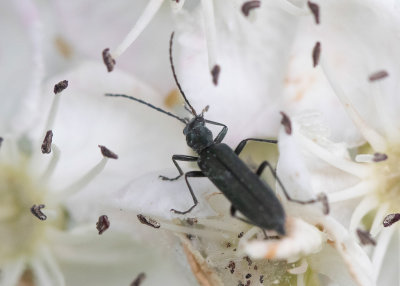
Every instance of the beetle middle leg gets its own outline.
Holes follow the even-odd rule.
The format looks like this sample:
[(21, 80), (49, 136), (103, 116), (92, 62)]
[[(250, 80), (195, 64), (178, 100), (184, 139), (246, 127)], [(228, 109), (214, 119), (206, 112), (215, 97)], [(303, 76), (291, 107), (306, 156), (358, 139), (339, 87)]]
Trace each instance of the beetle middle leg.
[(248, 141), (264, 142), (266, 143), (277, 144), (278, 142), (277, 140), (273, 139), (264, 139), (252, 138), (248, 138), (243, 140), (242, 140), (236, 148), (234, 152), (237, 154), (235, 155), (239, 155), (244, 148)]
[(184, 173), (177, 162), (178, 161), (197, 161), (198, 159), (198, 157), (191, 156), (185, 155), (173, 155), (172, 158), (174, 164), (178, 170), (179, 171), (179, 175), (178, 176), (173, 178), (169, 178), (165, 176), (160, 175), (159, 178), (161, 178), (163, 180), (173, 181), (179, 179)]
[(329, 205), (328, 200), (326, 194), (322, 193), (318, 194), (316, 199), (306, 200), (308, 201), (299, 200), (291, 198), (281, 181), (277, 175), (275, 170), (268, 161), (263, 161), (260, 165), (256, 172), (256, 173), (259, 177), (267, 166), (283, 191), (284, 194), (288, 201), (294, 202), (300, 204), (310, 204), (318, 202), (321, 202), (323, 206), (323, 213), (328, 215), (329, 211)]
[(190, 212), (198, 203), (198, 201), (196, 197), (190, 184), (189, 185), (188, 177), (206, 177), (206, 175), (201, 171), (191, 171), (186, 173), (185, 174), (185, 180), (188, 187), (194, 203), (188, 210), (184, 211), (180, 211), (173, 209), (170, 210), (173, 212), (179, 214), (185, 214)]

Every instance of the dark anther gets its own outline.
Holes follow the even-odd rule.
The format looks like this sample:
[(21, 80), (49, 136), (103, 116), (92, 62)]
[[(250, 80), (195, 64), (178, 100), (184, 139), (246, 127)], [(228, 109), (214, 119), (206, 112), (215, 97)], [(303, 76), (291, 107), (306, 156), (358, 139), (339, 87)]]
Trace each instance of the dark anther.
[(248, 279), (245, 286), (250, 286), (251, 285), (251, 281), (249, 280)]
[(255, 266), (253, 267), (256, 272), (258, 270), (258, 266), (257, 265), (253, 265)]
[(0, 148), (2, 144), (2, 143), (4, 139), (1, 137), (0, 138)]
[(30, 210), (31, 210), (31, 213), (36, 217), (41, 220), (46, 220), (47, 218), (47, 216), (43, 213), (42, 213), (41, 209), (45, 207), (44, 203), (39, 205), (33, 205)]
[(248, 266), (251, 266), (253, 262), (252, 261), (249, 256), (245, 256), (244, 259), (248, 262)]
[(138, 214), (137, 217), (139, 221), (143, 224), (150, 226), (157, 229), (160, 228), (160, 224), (155, 220), (151, 218), (145, 217), (144, 215), (140, 214)]
[(102, 53), (103, 61), (107, 68), (108, 73), (109, 72), (113, 71), (114, 67), (116, 63), (116, 62), (112, 57), (110, 53), (110, 49), (109, 48), (105, 48)]
[(260, 275), (260, 276), (259, 280), (261, 284), (264, 282), (264, 275)]
[(142, 282), (143, 282), (146, 277), (145, 273), (141, 272), (143, 273), (138, 274), (138, 275), (135, 279), (130, 285), (131, 286), (140, 286)]
[(386, 154), (382, 153), (375, 153), (373, 159), (374, 162), (379, 162), (387, 160), (388, 156)]
[(50, 131), (47, 131), (45, 137), (41, 146), (41, 150), (43, 154), (49, 154), (51, 151), (51, 146), (52, 142), (53, 134), (52, 130), (48, 130)]
[(369, 81), (371, 82), (375, 81), (388, 77), (388, 75), (389, 75), (387, 71), (384, 70), (376, 72), (369, 76)]
[(189, 225), (192, 225), (197, 224), (198, 220), (195, 218), (187, 218), (186, 221)]
[(107, 158), (116, 159), (118, 159), (118, 155), (113, 152), (104, 146), (100, 145), (97, 146), (101, 149), (101, 151), (102, 155)]
[(230, 248), (232, 246), (230, 242), (227, 242), (226, 245), (227, 248)]
[(214, 85), (218, 85), (218, 81), (220, 72), (220, 67), (219, 65), (215, 65), (211, 71), (212, 78), (213, 82)]
[(251, 278), (252, 275), (249, 273), (244, 277), (247, 279)]
[(98, 222), (96, 224), (96, 228), (99, 232), (99, 236), (100, 235), (110, 227), (110, 223), (108, 217), (106, 215), (102, 215), (98, 218)]
[(369, 232), (360, 229), (356, 229), (358, 230), (356, 231), (362, 245), (369, 245), (369, 244), (374, 246), (376, 245), (376, 241), (372, 238)]
[(289, 135), (290, 135), (292, 134), (292, 130), (290, 118), (283, 112), (281, 111), (280, 113), (282, 116), (281, 124), (284, 126), (285, 130), (285, 132)]
[(312, 52), (313, 66), (314, 67), (316, 67), (318, 65), (320, 57), (321, 49), (321, 45), (319, 41), (315, 43), (315, 45)]
[(314, 16), (316, 24), (319, 24), (320, 23), (319, 12), (319, 6), (317, 4), (310, 1), (308, 1), (308, 3), (307, 3), (309, 8)]
[(237, 286), (245, 286), (239, 279), (238, 284)]
[(383, 221), (383, 225), (384, 227), (388, 227), (400, 220), (400, 213), (393, 213), (395, 214), (390, 214), (385, 217)]
[(235, 266), (236, 266), (234, 261), (230, 261), (228, 265), (228, 267), (230, 270), (231, 274), (233, 274), (235, 270)]
[(248, 1), (243, 4), (241, 9), (244, 15), (247, 17), (249, 16), (250, 11), (256, 8), (259, 8), (262, 2), (254, 0), (256, 1)]
[(54, 94), (57, 94), (61, 92), (68, 87), (68, 81), (66, 80), (62, 80), (64, 81), (61, 81), (54, 86)]
[(239, 238), (243, 237), (244, 233), (245, 232), (241, 232), (238, 234), (238, 238)]
[(320, 201), (322, 203), (323, 207), (323, 213), (326, 215), (328, 215), (330, 211), (327, 195), (324, 193), (319, 193), (317, 196), (318, 201)]

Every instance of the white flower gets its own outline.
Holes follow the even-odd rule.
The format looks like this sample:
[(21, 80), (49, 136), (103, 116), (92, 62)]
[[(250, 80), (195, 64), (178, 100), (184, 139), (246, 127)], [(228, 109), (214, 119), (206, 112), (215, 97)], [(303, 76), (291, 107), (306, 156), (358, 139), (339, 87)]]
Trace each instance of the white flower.
[[(382, 222), (386, 215), (399, 212), (397, 198), (397, 167), (399, 132), (397, 106), (397, 87), (396, 80), (399, 70), (395, 64), (399, 55), (395, 51), (399, 44), (399, 30), (398, 3), (389, 1), (354, 1), (343, 3), (339, 1), (335, 3), (320, 2), (322, 28), (317, 28), (307, 35), (310, 40), (308, 48), (297, 49), (294, 54), (291, 81), (288, 92), (292, 94), (292, 102), (300, 105), (299, 109), (292, 108), (292, 114), (300, 114), (292, 120), (298, 131), (293, 136), (298, 150), (292, 148), (291, 156), (281, 165), (289, 178), (311, 182), (305, 189), (328, 192), (334, 215), (343, 222), (353, 236), (357, 236), (356, 231), (367, 231), (377, 242), (376, 247), (367, 246), (366, 250), (371, 256), (375, 279), (379, 285), (393, 284), (396, 279), (392, 270), (397, 264), (392, 256), (391, 238), (398, 228), (396, 225), (384, 229)], [(312, 44), (319, 40), (321, 44), (320, 68), (304, 71), (298, 65), (305, 58), (310, 59)], [(305, 114), (304, 110), (311, 107), (306, 101), (315, 103), (319, 114)], [(296, 171), (290, 166), (295, 161), (304, 161), (304, 166)], [(338, 22), (334, 12), (339, 10), (343, 12)], [(281, 154), (287, 153), (290, 148), (281, 148)], [(297, 100), (295, 96), (296, 92), (302, 95)], [(332, 95), (336, 95), (339, 100), (332, 99)], [(303, 22), (303, 27), (310, 26)], [(355, 146), (359, 148), (347, 149)]]

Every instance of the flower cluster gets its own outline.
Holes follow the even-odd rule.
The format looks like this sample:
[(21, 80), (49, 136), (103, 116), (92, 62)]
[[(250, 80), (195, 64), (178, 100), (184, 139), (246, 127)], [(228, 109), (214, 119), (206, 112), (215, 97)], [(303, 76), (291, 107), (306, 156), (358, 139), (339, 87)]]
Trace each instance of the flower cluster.
[[(41, 2), (29, 0), (0, 3), (1, 10), (11, 12), (0, 20), (3, 39), (0, 48), (2, 103), (0, 107), (0, 285), (142, 285), (392, 285), (399, 281), (397, 253), (400, 215), (398, 158), (400, 139), (397, 106), (398, 47), (400, 43), (399, 5), (396, 1), (358, 0), (316, 1), (294, 0), (165, 1), (159, 0), (98, 2), (93, 0)], [(268, 142), (248, 142), (239, 158), (262, 179), (267, 193), (278, 199), (261, 203), (279, 211), (276, 230), (261, 229), (243, 213), (236, 212), (227, 198), (207, 178), (175, 177), (194, 167), (190, 162), (196, 155), (186, 144), (182, 129), (200, 110), (216, 139), (225, 123), (229, 128), (223, 141), (234, 149), (245, 138), (278, 139)], [(171, 161), (172, 154), (183, 154), (187, 163)], [(247, 196), (237, 193), (238, 202)], [(228, 179), (230, 166), (225, 166)]]

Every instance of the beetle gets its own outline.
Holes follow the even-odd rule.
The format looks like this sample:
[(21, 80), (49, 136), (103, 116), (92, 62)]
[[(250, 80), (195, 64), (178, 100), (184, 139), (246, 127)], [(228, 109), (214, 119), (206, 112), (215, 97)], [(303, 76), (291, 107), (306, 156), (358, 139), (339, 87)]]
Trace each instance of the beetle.
[[(236, 210), (246, 217), (240, 219), (263, 229), (274, 230), (281, 235), (285, 235), (285, 212), (280, 202), (269, 185), (259, 177), (267, 166), (279, 184), (288, 200), (302, 204), (308, 204), (321, 201), (325, 208), (324, 213), (328, 213), (326, 196), (322, 196), (306, 201), (292, 199), (277, 176), (275, 171), (268, 161), (262, 162), (255, 173), (238, 157), (248, 141), (255, 141), (276, 144), (277, 140), (251, 138), (243, 139), (234, 150), (222, 142), (228, 130), (225, 124), (205, 119), (203, 114), (208, 108), (207, 106), (199, 115), (188, 100), (177, 79), (172, 56), (173, 32), (170, 39), (169, 50), (170, 63), (173, 75), (176, 84), (187, 105), (186, 109), (194, 116), (191, 120), (180, 117), (135, 97), (122, 94), (106, 94), (106, 96), (121, 97), (136, 101), (175, 118), (185, 124), (183, 133), (186, 137), (187, 145), (196, 152), (199, 156), (179, 155), (173, 155), (172, 160), (179, 173), (177, 177), (171, 178), (160, 176), (162, 180), (174, 181), (184, 176), (191, 196), (193, 200), (193, 205), (185, 211), (170, 209), (176, 214), (187, 214), (197, 205), (198, 201), (189, 182), (188, 178), (199, 177), (207, 177), (226, 197), (232, 204), (230, 212), (234, 217)], [(191, 171), (184, 173), (177, 161), (196, 162), (201, 171)], [(211, 130), (207, 128), (206, 124), (221, 126), (221, 130), (214, 139)]]

